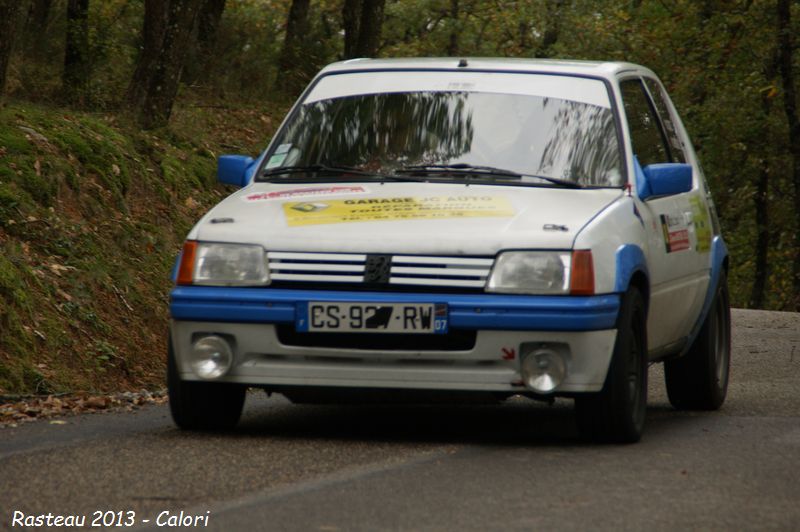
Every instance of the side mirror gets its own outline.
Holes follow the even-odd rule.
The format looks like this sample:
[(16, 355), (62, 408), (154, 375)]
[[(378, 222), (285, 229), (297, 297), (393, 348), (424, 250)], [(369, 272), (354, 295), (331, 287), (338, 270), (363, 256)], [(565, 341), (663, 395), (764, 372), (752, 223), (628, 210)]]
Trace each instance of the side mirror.
[(223, 155), (218, 158), (217, 178), (220, 183), (243, 187), (248, 184), (252, 175), (253, 167), (255, 161), (252, 157), (240, 155)]
[(662, 163), (648, 165), (642, 169), (642, 173), (639, 177), (641, 181), (637, 184), (638, 194), (641, 200), (645, 200), (651, 197), (673, 195), (690, 191), (692, 188), (692, 169), (691, 165), (682, 163)]

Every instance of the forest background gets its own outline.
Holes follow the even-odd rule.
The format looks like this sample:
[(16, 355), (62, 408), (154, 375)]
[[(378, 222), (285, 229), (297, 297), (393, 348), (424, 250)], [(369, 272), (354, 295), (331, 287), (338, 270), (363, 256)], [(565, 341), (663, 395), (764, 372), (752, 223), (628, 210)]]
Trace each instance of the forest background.
[(800, 311), (800, 120), (797, 107), (800, 1), (785, 0), (0, 0), (0, 395), (162, 386), (170, 268), (187, 231), (200, 215), (229, 191), (215, 183), (215, 158), (222, 153), (255, 154), (263, 150), (286, 110), (312, 76), (327, 63), (351, 57), (472, 56), (562, 58), (633, 61), (651, 67), (665, 83), (692, 137), (710, 182), (732, 258), (730, 280), (734, 306)]

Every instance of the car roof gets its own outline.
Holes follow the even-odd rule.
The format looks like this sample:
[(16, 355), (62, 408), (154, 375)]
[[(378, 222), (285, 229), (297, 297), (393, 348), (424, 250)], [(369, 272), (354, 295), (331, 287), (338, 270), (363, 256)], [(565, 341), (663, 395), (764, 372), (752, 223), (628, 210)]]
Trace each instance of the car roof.
[[(326, 66), (319, 75), (348, 71), (393, 70), (432, 70), (528, 72), (588, 76), (612, 80), (623, 72), (642, 74), (653, 74), (650, 70), (640, 65), (624, 62), (569, 60), (506, 58), (407, 58), (373, 59), (362, 58), (343, 61)], [(466, 67), (458, 67), (461, 61), (466, 62)]]

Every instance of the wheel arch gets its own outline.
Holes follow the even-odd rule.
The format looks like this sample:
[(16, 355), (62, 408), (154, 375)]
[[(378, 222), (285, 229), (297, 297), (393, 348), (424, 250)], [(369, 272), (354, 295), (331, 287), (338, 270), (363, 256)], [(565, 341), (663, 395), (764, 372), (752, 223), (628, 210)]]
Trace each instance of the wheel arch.
[(645, 316), (647, 316), (649, 307), (650, 291), (650, 279), (645, 256), (642, 248), (634, 244), (624, 244), (617, 249), (616, 256), (616, 263), (615, 292), (620, 293), (624, 293), (632, 286), (637, 288), (640, 292), (644, 300), (645, 308)]
[(721, 235), (717, 235), (713, 239), (711, 246), (710, 261), (710, 277), (704, 303), (699, 316), (687, 340), (686, 346), (679, 356), (684, 356), (688, 351), (696, 339), (705, 320), (708, 315), (723, 273), (727, 276), (729, 265), (729, 256), (727, 247)]

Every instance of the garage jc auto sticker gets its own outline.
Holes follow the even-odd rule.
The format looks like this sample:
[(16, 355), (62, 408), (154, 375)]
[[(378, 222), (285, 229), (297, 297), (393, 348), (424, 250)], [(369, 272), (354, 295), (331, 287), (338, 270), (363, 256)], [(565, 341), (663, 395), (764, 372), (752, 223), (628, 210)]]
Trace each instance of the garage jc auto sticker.
[(395, 197), (299, 202), (287, 202), (282, 205), (288, 226), (295, 226), (374, 221), (382, 221), (484, 217), (510, 217), (516, 213), (506, 196), (437, 196), (411, 197)]

